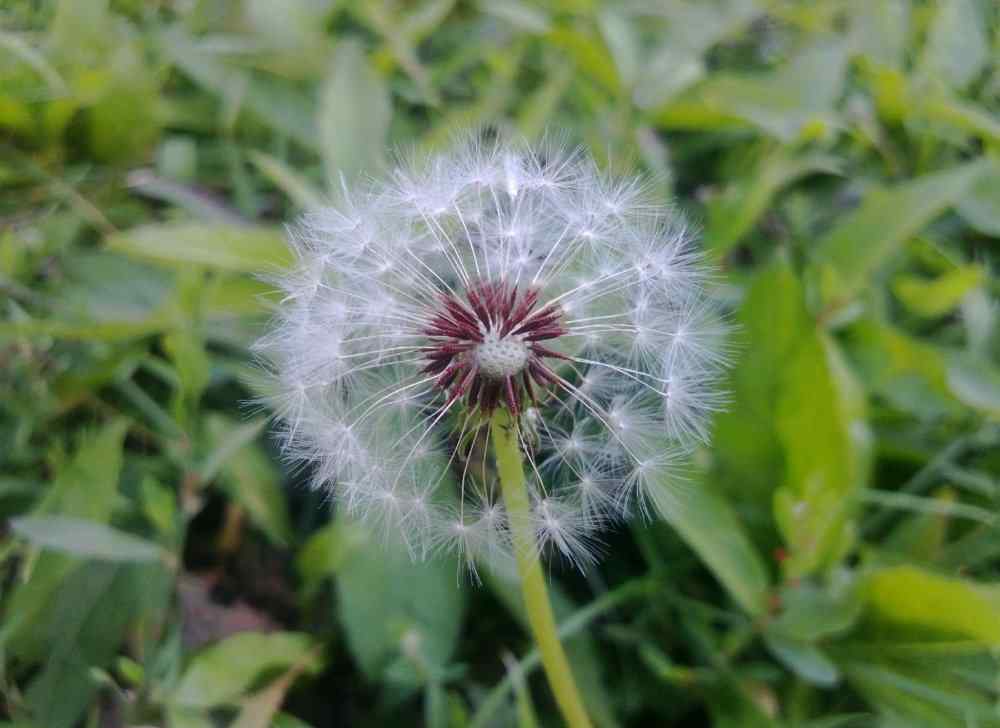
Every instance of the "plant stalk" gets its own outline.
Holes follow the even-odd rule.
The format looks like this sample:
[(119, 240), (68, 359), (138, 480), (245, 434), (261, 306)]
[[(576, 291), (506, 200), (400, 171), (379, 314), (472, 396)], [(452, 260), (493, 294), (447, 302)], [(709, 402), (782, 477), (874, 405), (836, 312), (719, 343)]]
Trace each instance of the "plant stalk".
[(491, 421), (491, 432), (494, 451), (513, 544), (528, 621), (537, 646), (543, 667), (559, 708), (567, 724), (572, 728), (590, 728), (591, 724), (572, 674), (568, 660), (559, 639), (542, 569), (531, 519), (531, 506), (525, 480), (522, 459), (514, 424), (506, 410), (501, 408), (495, 412)]

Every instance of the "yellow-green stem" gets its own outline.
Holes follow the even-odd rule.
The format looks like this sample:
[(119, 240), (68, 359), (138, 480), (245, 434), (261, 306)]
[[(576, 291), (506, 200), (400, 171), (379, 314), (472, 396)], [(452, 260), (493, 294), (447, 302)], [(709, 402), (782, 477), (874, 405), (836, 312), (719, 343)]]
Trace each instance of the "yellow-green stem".
[(492, 441), (504, 500), (506, 507), (527, 616), (548, 681), (564, 719), (571, 728), (590, 728), (591, 724), (573, 677), (566, 655), (560, 642), (540, 562), (531, 519), (531, 507), (525, 480), (521, 453), (513, 423), (505, 409), (498, 409), (491, 420)]

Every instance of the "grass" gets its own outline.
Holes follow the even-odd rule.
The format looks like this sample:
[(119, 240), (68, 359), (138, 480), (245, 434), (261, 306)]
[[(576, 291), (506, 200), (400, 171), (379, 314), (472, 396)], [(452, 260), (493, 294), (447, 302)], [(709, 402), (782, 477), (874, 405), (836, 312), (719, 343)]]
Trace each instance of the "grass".
[(704, 248), (724, 271), (719, 288), (740, 328), (729, 406), (687, 489), (663, 492), (655, 504), (665, 519), (613, 534), (603, 564), (586, 576), (552, 566), (554, 606), (580, 691), (597, 726), (995, 726), (1000, 633), (1000, 358), (996, 269), (1000, 219), (1000, 27), (997, 8), (981, 0), (726, 0), (654, 3), (389, 1), (8, 2), (0, 12), (0, 581), (0, 721), (9, 726), (142, 725), (201, 726), (559, 725), (515, 590), (497, 574), (467, 585), (448, 559), (413, 565), (328, 509), (275, 455), (264, 417), (247, 412), (256, 381), (248, 348), (268, 317), (268, 287), (254, 276), (287, 261), (281, 224), (337, 193), (339, 179), (385, 168), (393, 149), (445, 147), (453, 133), (490, 124), (532, 139), (555, 129), (618, 169), (645, 171), (665, 203), (673, 202), (699, 224)]

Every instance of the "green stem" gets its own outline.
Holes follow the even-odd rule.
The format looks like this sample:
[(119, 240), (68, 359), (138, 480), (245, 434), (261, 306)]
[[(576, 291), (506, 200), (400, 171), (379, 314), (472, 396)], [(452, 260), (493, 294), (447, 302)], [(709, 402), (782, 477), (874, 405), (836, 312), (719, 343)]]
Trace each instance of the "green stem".
[(531, 506), (526, 486), (520, 449), (512, 421), (506, 410), (498, 409), (491, 420), (492, 441), (516, 559), (527, 616), (553, 694), (567, 724), (573, 728), (590, 728), (591, 724), (573, 678), (568, 660), (560, 642), (539, 559), (531, 517)]

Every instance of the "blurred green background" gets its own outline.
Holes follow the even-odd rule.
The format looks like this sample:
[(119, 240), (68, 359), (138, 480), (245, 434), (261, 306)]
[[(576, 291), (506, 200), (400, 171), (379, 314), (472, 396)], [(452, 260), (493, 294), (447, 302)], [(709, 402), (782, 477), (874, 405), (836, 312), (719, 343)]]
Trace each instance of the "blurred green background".
[(246, 405), (256, 377), (248, 351), (275, 300), (255, 275), (287, 260), (281, 224), (336, 193), (331, 180), (379, 170), (394, 148), (443, 148), (455, 131), (489, 125), (532, 138), (556, 129), (623, 171), (642, 170), (699, 225), (708, 255), (722, 267), (718, 290), (739, 326), (731, 402), (691, 475), (698, 487), (671, 496), (659, 522), (636, 524), (610, 537), (602, 565), (585, 575), (552, 566), (558, 605), (575, 670), (599, 726), (1000, 727), (1000, 346), (997, 267), (1000, 230), (1000, 10), (991, 0), (672, 0), (621, 2), (242, 0), (12, 0), (0, 7), (0, 677), (1, 726), (282, 726), (556, 726), (558, 719), (524, 628), (516, 590), (489, 576), (476, 586), (448, 559), (415, 565), (337, 517), (276, 458), (265, 417)]

